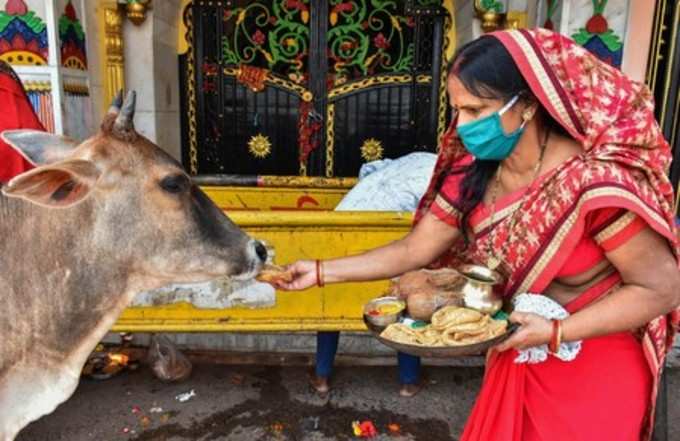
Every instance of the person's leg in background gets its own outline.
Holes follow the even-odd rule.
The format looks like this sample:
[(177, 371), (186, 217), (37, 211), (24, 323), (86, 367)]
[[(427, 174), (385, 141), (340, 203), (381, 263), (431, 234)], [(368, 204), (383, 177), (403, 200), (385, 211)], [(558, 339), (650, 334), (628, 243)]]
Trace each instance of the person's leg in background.
[(417, 394), (422, 389), (421, 376), (421, 361), (420, 357), (409, 355), (404, 353), (398, 352), (398, 358), (399, 380), (401, 385), (400, 394), (403, 397), (411, 397)]
[(316, 361), (315, 375), (311, 379), (311, 385), (318, 393), (323, 394), (327, 393), (330, 389), (329, 384), (329, 378), (332, 372), (335, 356), (337, 351), (340, 333), (338, 332), (317, 332)]

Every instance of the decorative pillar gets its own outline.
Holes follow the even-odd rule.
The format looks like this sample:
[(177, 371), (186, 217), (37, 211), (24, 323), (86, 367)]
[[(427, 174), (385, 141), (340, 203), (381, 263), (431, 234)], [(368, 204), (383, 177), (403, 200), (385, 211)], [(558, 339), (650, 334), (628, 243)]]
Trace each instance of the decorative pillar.
[(123, 14), (118, 4), (115, 0), (107, 0), (102, 2), (102, 10), (104, 29), (105, 30), (104, 47), (105, 97), (104, 102), (107, 107), (118, 91), (125, 89), (124, 63), (123, 40)]

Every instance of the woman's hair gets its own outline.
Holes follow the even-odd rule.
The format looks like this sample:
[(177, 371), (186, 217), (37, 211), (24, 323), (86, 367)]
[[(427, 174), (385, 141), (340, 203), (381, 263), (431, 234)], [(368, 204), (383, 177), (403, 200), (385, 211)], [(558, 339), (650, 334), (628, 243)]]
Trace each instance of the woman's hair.
[[(486, 99), (496, 99), (506, 102), (517, 95), (525, 102), (532, 99), (533, 94), (508, 51), (497, 38), (486, 36), (467, 43), (458, 50), (448, 67), (448, 75), (455, 75), (472, 95)], [(498, 169), (500, 162), (492, 160), (476, 160), (469, 165), (455, 168), (448, 174), (464, 174), (461, 184), (456, 207), (462, 214), (461, 229), (466, 242), (469, 243), (468, 222), (471, 211), (482, 201), (490, 180)], [(541, 108), (539, 112), (543, 124), (554, 133), (568, 134), (546, 111)]]

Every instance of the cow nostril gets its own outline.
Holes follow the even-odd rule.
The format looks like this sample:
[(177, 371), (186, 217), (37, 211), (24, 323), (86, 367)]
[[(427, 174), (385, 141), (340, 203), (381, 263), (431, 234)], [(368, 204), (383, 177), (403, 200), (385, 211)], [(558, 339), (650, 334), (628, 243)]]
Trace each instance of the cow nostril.
[(260, 242), (256, 242), (255, 246), (255, 250), (258, 257), (264, 263), (267, 259), (268, 255), (266, 247)]

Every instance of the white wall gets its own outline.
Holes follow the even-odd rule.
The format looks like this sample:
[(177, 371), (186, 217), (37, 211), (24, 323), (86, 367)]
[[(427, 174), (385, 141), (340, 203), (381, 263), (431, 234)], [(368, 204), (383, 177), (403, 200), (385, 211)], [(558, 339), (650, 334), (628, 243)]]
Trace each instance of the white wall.
[(125, 76), (128, 90), (137, 90), (137, 109), (135, 119), (136, 130), (156, 143), (178, 160), (181, 156), (178, 61), (176, 49), (177, 35), (177, 22), (180, 11), (180, 0), (164, 0), (155, 2), (144, 23), (137, 27), (127, 19), (124, 24)]

